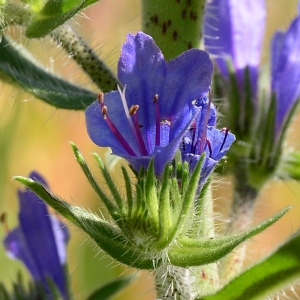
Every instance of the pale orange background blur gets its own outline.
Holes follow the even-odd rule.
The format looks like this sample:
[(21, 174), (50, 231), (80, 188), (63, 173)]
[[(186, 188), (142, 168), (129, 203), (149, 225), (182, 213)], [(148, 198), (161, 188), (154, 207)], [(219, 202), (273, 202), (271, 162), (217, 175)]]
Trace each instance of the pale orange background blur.
[[(87, 136), (83, 112), (58, 110), (11, 86), (2, 85), (0, 96), (0, 212), (4, 211), (8, 213), (8, 224), (11, 229), (17, 224), (17, 215), (18, 209), (16, 191), (21, 185), (11, 180), (14, 175), (22, 175), (27, 176), (32, 169), (38, 170), (46, 177), (52, 190), (66, 200), (94, 211), (98, 210), (100, 203), (74, 159), (68, 141), (72, 141), (79, 147), (92, 169), (95, 175), (99, 173), (91, 153), (96, 151), (104, 157), (110, 151), (101, 149), (92, 143)], [(73, 21), (75, 28), (111, 67), (115, 70), (121, 46), (128, 32), (133, 33), (141, 29), (141, 19), (140, 0), (105, 0), (84, 11), (85, 16), (79, 15)], [(295, 182), (282, 183), (277, 181), (269, 183), (263, 191), (257, 208), (254, 223), (262, 220), (287, 205), (294, 205), (294, 209), (274, 226), (258, 236), (249, 243), (249, 263), (259, 258), (283, 240), (300, 226), (300, 184)], [(70, 227), (72, 237), (68, 249), (68, 259), (74, 297), (79, 300), (84, 299), (98, 286), (125, 272), (126, 268), (115, 264), (88, 241), (87, 236), (71, 225)], [(84, 85), (97, 92), (97, 90), (69, 57), (60, 49), (54, 47), (47, 39), (42, 42), (38, 41), (25, 42), (34, 55), (43, 65), (71, 81)], [(268, 20), (263, 56), (264, 63), (268, 61), (268, 45), (270, 37), (276, 28), (286, 29), (296, 13), (297, 0), (267, 0)], [(137, 280), (115, 299), (146, 299), (153, 300), (155, 296), (152, 280), (149, 272), (136, 272)], [(0, 244), (0, 279), (9, 287), (19, 269), (27, 277), (27, 272), (21, 264), (6, 257), (3, 247)], [(217, 210), (226, 213), (226, 207), (230, 201), (230, 179), (226, 179), (216, 184)], [(293, 123), (293, 128), (290, 132), (287, 146), (300, 149), (299, 135), (298, 131), (300, 120), (298, 116)], [(120, 169), (116, 167), (116, 182), (120, 179)], [(0, 238), (6, 233), (0, 227)], [(98, 176), (100, 182), (104, 181)]]

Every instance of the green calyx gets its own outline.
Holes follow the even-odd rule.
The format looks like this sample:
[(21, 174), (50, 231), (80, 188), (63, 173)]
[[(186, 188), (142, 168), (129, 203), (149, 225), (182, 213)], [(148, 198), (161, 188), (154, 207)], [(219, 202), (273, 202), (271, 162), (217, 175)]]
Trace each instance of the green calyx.
[(208, 181), (203, 187), (199, 186), (202, 166), (205, 156), (202, 156), (193, 172), (189, 172), (188, 164), (180, 161), (174, 161), (173, 165), (167, 165), (160, 177), (155, 176), (153, 160), (147, 169), (137, 173), (133, 183), (126, 168), (122, 167), (125, 186), (125, 193), (121, 193), (114, 183), (108, 171), (98, 155), (94, 154), (110, 194), (108, 194), (99, 186), (90, 171), (82, 155), (73, 143), (71, 144), (75, 157), (91, 185), (108, 211), (112, 221), (108, 221), (97, 215), (77, 206), (71, 205), (53, 194), (41, 184), (29, 178), (18, 176), (14, 178), (28, 187), (49, 205), (75, 225), (79, 227), (89, 235), (101, 249), (118, 261), (129, 266), (141, 269), (155, 269), (163, 263), (181, 267), (197, 266), (214, 262), (229, 253), (239, 244), (270, 226), (289, 210), (289, 208), (283, 210), (272, 218), (242, 233), (223, 237), (208, 237), (204, 235), (201, 229), (205, 220), (205, 205), (201, 205), (207, 194)]

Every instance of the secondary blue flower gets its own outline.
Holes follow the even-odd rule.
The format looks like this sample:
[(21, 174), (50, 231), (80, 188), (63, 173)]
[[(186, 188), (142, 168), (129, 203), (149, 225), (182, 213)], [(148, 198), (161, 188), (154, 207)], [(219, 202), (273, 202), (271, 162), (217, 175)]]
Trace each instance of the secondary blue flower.
[[(243, 95), (245, 92), (245, 73), (246, 67), (249, 71), (251, 88), (253, 99), (257, 99), (258, 95), (257, 86), (261, 47), (264, 30), (265, 16), (265, 6), (263, 0), (214, 0), (207, 3), (204, 21), (204, 26), (205, 46), (208, 52), (214, 56), (214, 59), (222, 75), (227, 79), (229, 74), (228, 61), (232, 62), (239, 87), (240, 105), (243, 105)], [(289, 116), (300, 94), (300, 17), (297, 17), (291, 24), (286, 32), (277, 32), (273, 38), (271, 50), (271, 91), (276, 97), (276, 119), (274, 132), (277, 137), (282, 136), (279, 133), (280, 129), (284, 129), (283, 122), (289, 119)], [(242, 114), (247, 114), (245, 107)]]
[(286, 32), (276, 32), (272, 40), (271, 53), (271, 90), (276, 96), (276, 101), (277, 105), (276, 110), (276, 116), (275, 131), (277, 136), (284, 123), (288, 118), (293, 109), (300, 94), (300, 20), (300, 16), (298, 16), (291, 24)]
[(169, 62), (165, 61), (163, 55), (151, 37), (139, 31), (136, 35), (129, 34), (122, 48), (121, 54), (118, 65), (118, 77), (125, 89), (98, 95), (98, 99), (87, 108), (86, 113), (87, 129), (90, 137), (97, 145), (111, 147), (113, 154), (123, 157), (137, 170), (147, 167), (151, 159), (154, 159), (155, 173), (160, 174), (167, 162), (172, 159), (185, 132), (189, 127), (197, 111), (193, 101), (202, 97), (209, 91), (213, 69), (212, 62), (206, 52), (196, 49), (189, 50)]
[(200, 158), (202, 153), (205, 153), (205, 158), (202, 167), (200, 181), (199, 185), (203, 184), (216, 165), (229, 149), (235, 138), (233, 134), (229, 132), (227, 128), (224, 128), (220, 130), (215, 127), (216, 123), (216, 110), (210, 99), (204, 97), (197, 100), (195, 104), (198, 108), (198, 112), (188, 131), (186, 131), (182, 140), (180, 148), (183, 161), (187, 161), (191, 170), (193, 170)]
[(245, 68), (248, 67), (251, 83), (252, 93), (255, 97), (257, 93), (257, 81), (263, 35), (264, 35), (265, 15), (265, 7), (264, 0), (213, 0), (207, 2), (204, 20), (204, 42), (206, 50), (212, 55), (222, 75), (228, 78), (228, 63), (232, 63), (238, 82), (240, 91), (244, 91), (245, 77)]
[[(31, 274), (34, 280), (41, 283), (45, 289), (46, 293), (50, 295), (50, 288), (48, 282), (49, 278), (55, 284), (64, 299), (69, 299), (66, 282), (64, 266), (66, 261), (66, 245), (69, 239), (69, 233), (67, 227), (54, 216), (50, 216), (46, 205), (41, 199), (28, 189), (24, 191), (19, 191), (19, 203), (20, 207), (19, 218), (20, 225), (8, 233), (3, 242), (9, 257), (21, 260), (25, 265)], [(30, 177), (42, 183), (47, 186), (43, 178), (37, 172), (31, 172)]]

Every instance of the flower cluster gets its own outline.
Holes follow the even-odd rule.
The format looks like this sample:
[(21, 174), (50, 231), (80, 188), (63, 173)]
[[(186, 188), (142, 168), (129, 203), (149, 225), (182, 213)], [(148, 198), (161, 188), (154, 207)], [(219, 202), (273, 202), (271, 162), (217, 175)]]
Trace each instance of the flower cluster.
[[(228, 96), (227, 110), (225, 109), (223, 120), (235, 133), (240, 142), (231, 153), (230, 162), (237, 160), (242, 156), (244, 161), (249, 163), (250, 176), (253, 185), (260, 186), (272, 175), (276, 172), (277, 176), (286, 176), (284, 166), (292, 159), (282, 156), (283, 140), (292, 116), (299, 101), (300, 93), (300, 15), (294, 19), (286, 32), (279, 31), (274, 34), (271, 46), (271, 63), (270, 82), (263, 92), (259, 92), (258, 85), (261, 49), (266, 14), (264, 0), (251, 1), (247, 0), (230, 0), (226, 1), (214, 0), (207, 3), (204, 19), (204, 42), (206, 50), (212, 55), (225, 85), (221, 86), (219, 90)], [(289, 173), (288, 177), (298, 177), (297, 172)]]
[[(48, 294), (47, 299), (52, 299), (51, 292), (52, 288), (49, 282), (52, 282), (59, 291), (64, 300), (69, 299), (66, 279), (65, 274), (66, 252), (66, 246), (69, 239), (69, 233), (67, 227), (54, 216), (50, 215), (48, 211), (47, 206), (39, 197), (28, 189), (24, 191), (19, 191), (19, 207), (20, 205), (19, 219), (20, 225), (8, 233), (3, 242), (8, 256), (12, 258), (21, 260), (27, 268), (35, 281), (42, 284), (44, 291)], [(30, 175), (31, 178), (47, 186), (45, 181), (37, 172), (32, 172)]]
[[(136, 35), (129, 34), (122, 48), (118, 66), (118, 77), (124, 88), (104, 94), (100, 93), (97, 100), (87, 108), (86, 113), (87, 130), (92, 140), (99, 146), (109, 146), (114, 154), (126, 158), (137, 172), (142, 168), (146, 169), (153, 158), (156, 175), (160, 175), (166, 164), (172, 160), (176, 151), (180, 147), (183, 154), (183, 160), (188, 160), (193, 168), (201, 155), (205, 150), (207, 171), (202, 174), (208, 175), (217, 161), (225, 154), (234, 139), (233, 135), (226, 130), (221, 132), (215, 128), (215, 110), (207, 97), (210, 87), (213, 68), (211, 60), (206, 52), (196, 49), (189, 50), (169, 62), (165, 61), (163, 55), (151, 37), (139, 31)], [(206, 111), (213, 112), (211, 116), (207, 115)]]
[[(252, 100), (256, 110), (255, 114), (259, 113), (257, 103), (259, 97), (258, 90), (258, 77), (262, 43), (266, 14), (264, 0), (253, 1), (245, 0), (240, 1), (236, 0), (225, 1), (219, 0), (213, 0), (207, 4), (204, 22), (204, 33), (206, 50), (213, 56), (216, 63), (221, 74), (229, 81), (230, 69), (229, 65), (232, 64), (238, 85), (240, 98), (240, 105), (243, 106), (243, 97), (245, 93), (247, 79), (245, 77), (248, 72), (252, 94)], [(300, 95), (300, 17), (297, 17), (291, 24), (286, 32), (276, 32), (273, 37), (271, 49), (271, 82), (270, 86), (271, 96), (275, 94), (276, 100), (276, 120), (274, 128), (275, 132), (279, 136), (285, 122), (292, 111), (296, 101)]]

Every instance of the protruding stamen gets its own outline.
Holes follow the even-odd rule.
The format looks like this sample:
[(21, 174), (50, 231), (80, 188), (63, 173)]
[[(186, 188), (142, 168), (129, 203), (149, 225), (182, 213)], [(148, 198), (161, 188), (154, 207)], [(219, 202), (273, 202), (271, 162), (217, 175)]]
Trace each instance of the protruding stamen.
[[(135, 137), (139, 142), (138, 142), (140, 150), (142, 155), (147, 155), (148, 153), (147, 149), (145, 153), (145, 149), (146, 149), (142, 136), (140, 131), (140, 137), (137, 129), (138, 128), (140, 128), (140, 126), (137, 127), (132, 120), (131, 116), (136, 114), (134, 113), (130, 113), (125, 96), (126, 86), (124, 87), (123, 91), (121, 90), (119, 86), (118, 85), (118, 90), (120, 94), (123, 106), (126, 116), (127, 119), (129, 123), (129, 125)], [(132, 108), (133, 107), (129, 108), (132, 109)], [(144, 150), (141, 149), (145, 148), (144, 149)], [(138, 108), (137, 106), (137, 108), (136, 111)]]
[(212, 153), (212, 149), (210, 141), (206, 138), (206, 142), (209, 150), (209, 157), (211, 157)]
[(196, 127), (196, 122), (193, 120), (189, 129), (191, 131), (192, 131), (191, 148), (191, 152), (195, 154), (196, 148), (196, 146), (198, 142), (198, 141), (199, 140), (195, 141)]
[(221, 152), (223, 148), (226, 141), (228, 135), (229, 129), (225, 127), (223, 127), (221, 131), (221, 132), (225, 132), (225, 135), (221, 146), (219, 150), (219, 152)]
[(148, 155), (148, 152), (144, 142), (138, 121), (137, 110), (138, 112), (139, 106), (140, 105), (132, 105), (129, 110), (129, 113), (132, 117), (133, 115), (133, 122), (137, 138), (139, 147), (142, 154), (143, 155)]
[(107, 107), (105, 106), (103, 106), (101, 110), (102, 110), (102, 115), (105, 120), (107, 119)]
[(160, 114), (158, 100), (158, 94), (155, 94), (154, 97), (153, 102), (155, 105), (156, 124), (156, 134), (155, 145), (158, 146), (160, 145)]
[(211, 90), (209, 90), (209, 98), (208, 96), (209, 101), (207, 109), (205, 116), (204, 127), (203, 125), (203, 130), (201, 138), (200, 147), (200, 153), (202, 153), (206, 139), (206, 132), (209, 118), (210, 114), (210, 109), (212, 101), (212, 98), (213, 94)]
[(108, 115), (108, 110), (106, 106), (102, 106), (102, 113), (103, 117), (111, 131), (117, 139), (127, 153), (132, 156), (137, 156), (133, 149), (131, 147), (127, 142), (119, 131), (115, 126), (111, 120)]
[(139, 110), (139, 105), (132, 105), (129, 110), (129, 113), (131, 116), (137, 113), (138, 108)]
[(97, 97), (99, 104), (102, 105), (104, 104), (104, 93), (102, 92), (100, 92)]

